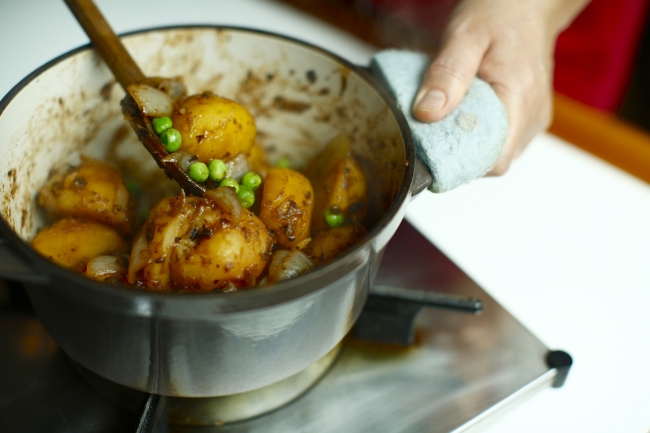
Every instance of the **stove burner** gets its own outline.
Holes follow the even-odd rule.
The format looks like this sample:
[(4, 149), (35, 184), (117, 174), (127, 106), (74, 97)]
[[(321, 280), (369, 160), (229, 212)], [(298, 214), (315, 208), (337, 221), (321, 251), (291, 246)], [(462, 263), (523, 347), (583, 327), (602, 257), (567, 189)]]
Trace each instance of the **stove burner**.
[(168, 423), (166, 417), (167, 408), (166, 403), (166, 397), (149, 393), (146, 397), (138, 414), (138, 424), (136, 429), (136, 433), (168, 433)]
[[(562, 386), (572, 360), (565, 352), (551, 352), (456, 266), (407, 223), (403, 223), (387, 248), (375, 281), (379, 285), (391, 288), (406, 287), (421, 291), (466, 296), (482, 300), (483, 310), (480, 315), (462, 314), (444, 309), (412, 308), (420, 311), (407, 328), (415, 330), (414, 345), (407, 346), (362, 341), (351, 336), (346, 337), (336, 361), (324, 376), (307, 392), (282, 408), (244, 421), (211, 427), (202, 427), (200, 431), (224, 433), (304, 433), (313, 432), (326, 433), (368, 431), (379, 433), (457, 433), (470, 430), (536, 392), (551, 386)], [(13, 299), (25, 295), (21, 290), (7, 288), (0, 280), (0, 387), (3, 391), (0, 401), (0, 430), (4, 433), (14, 433), (27, 431), (94, 432), (135, 431), (138, 424), (141, 432), (167, 428), (166, 423), (156, 424), (156, 408), (163, 415), (168, 399), (152, 396), (141, 420), (135, 414), (117, 407), (86, 384), (49, 337), (31, 310)], [(173, 426), (168, 429), (175, 432), (196, 432), (196, 427)], [(136, 409), (142, 400), (136, 400), (133, 405)]]
[(154, 395), (122, 386), (101, 377), (85, 368), (70, 358), (69, 360), (83, 379), (95, 390), (118, 406), (133, 413), (138, 412), (138, 432), (161, 432), (162, 425), (168, 423), (175, 425), (221, 425), (253, 418), (283, 406), (299, 397), (315, 384), (328, 370), (334, 362), (341, 349), (341, 343), (318, 361), (300, 372), (281, 381), (259, 389), (232, 395), (204, 398), (192, 398), (172, 397), (152, 398)]

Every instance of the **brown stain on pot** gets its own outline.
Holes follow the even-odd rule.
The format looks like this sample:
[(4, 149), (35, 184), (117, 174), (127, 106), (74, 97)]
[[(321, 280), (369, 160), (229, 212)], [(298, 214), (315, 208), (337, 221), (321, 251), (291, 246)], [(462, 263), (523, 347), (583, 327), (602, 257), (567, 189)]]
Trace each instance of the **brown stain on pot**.
[(7, 176), (0, 186), (2, 216), (10, 227), (25, 240), (29, 240), (35, 233), (37, 227), (43, 225), (43, 219), (36, 208), (36, 198), (39, 190), (53, 167), (60, 167), (66, 164), (71, 155), (80, 153), (88, 143), (97, 137), (106, 119), (119, 114), (119, 106), (107, 103), (105, 99), (114, 97), (113, 87), (110, 80), (98, 88), (96, 92), (90, 92), (90, 88), (82, 88), (71, 94), (56, 94), (50, 87), (55, 79), (46, 77), (47, 74), (59, 74), (77, 67), (82, 58), (93, 62), (94, 54), (90, 52), (83, 52), (65, 61), (56, 71), (49, 70), (28, 85), (28, 89), (34, 87), (45, 95), (29, 113), (21, 131), (13, 134), (5, 145), (7, 160), (5, 164)]
[(101, 88), (100, 93), (101, 96), (104, 101), (110, 101), (112, 91), (115, 84), (117, 84), (115, 80), (112, 80), (108, 82)]
[(293, 112), (297, 113), (301, 113), (307, 110), (311, 107), (311, 104), (303, 102), (290, 100), (285, 98), (282, 96), (276, 96), (273, 101), (273, 107), (279, 110)]

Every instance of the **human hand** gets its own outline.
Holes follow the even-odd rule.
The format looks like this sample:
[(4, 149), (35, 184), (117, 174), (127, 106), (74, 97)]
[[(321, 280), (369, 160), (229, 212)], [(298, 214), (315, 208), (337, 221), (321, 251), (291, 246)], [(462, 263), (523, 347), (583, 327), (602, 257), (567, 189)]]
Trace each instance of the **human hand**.
[(427, 71), (413, 108), (414, 116), (422, 121), (431, 122), (442, 119), (459, 104), (476, 74), (490, 84), (506, 108), (509, 124), (509, 134), (502, 154), (489, 174), (502, 175), (507, 171), (513, 159), (519, 155), (535, 135), (549, 126), (552, 116), (552, 79), (553, 53), (556, 37), (588, 2), (588, 0), (538, 0), (523, 2), (508, 0), (462, 0), (453, 12), (443, 33), (440, 48), (434, 60)]

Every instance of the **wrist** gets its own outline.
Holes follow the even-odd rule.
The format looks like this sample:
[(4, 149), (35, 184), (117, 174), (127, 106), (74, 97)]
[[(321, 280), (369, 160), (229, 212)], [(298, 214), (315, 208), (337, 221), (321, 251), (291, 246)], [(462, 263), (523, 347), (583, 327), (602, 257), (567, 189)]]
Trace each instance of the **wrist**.
[(555, 35), (557, 35), (568, 27), (577, 16), (587, 5), (592, 0), (542, 0), (541, 5), (546, 15), (549, 26), (549, 30)]

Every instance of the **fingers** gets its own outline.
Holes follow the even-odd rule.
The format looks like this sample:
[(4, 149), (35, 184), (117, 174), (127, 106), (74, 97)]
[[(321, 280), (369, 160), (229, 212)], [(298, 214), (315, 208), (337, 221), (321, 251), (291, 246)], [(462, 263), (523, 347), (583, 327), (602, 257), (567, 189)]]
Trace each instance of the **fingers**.
[(427, 122), (439, 121), (456, 108), (466, 93), (474, 77), (478, 75), (492, 86), (504, 106), (508, 118), (509, 132), (503, 152), (490, 174), (499, 175), (506, 173), (513, 159), (519, 155), (536, 134), (548, 127), (552, 113), (552, 58), (555, 37), (549, 30), (544, 14), (531, 11), (530, 4), (505, 1), (462, 0), (458, 5), (446, 28), (439, 53), (428, 69), (414, 103), (413, 114), (419, 120)]
[[(513, 160), (521, 154), (536, 134), (544, 130), (549, 126), (552, 116), (552, 96), (550, 72), (550, 66), (531, 59), (508, 48), (497, 48), (486, 53), (485, 59), (479, 69), (478, 74), (490, 84), (503, 104), (508, 117), (509, 133), (502, 154), (489, 174), (494, 175), (502, 175), (507, 172)], [(507, 65), (518, 64), (519, 66), (514, 70)]]
[(520, 137), (522, 130), (521, 124), (522, 120), (520, 115), (521, 109), (521, 104), (508, 86), (498, 83), (490, 83), (495, 91), (495, 92), (504, 105), (507, 114), (509, 131), (508, 136), (501, 155), (488, 175), (493, 176), (501, 176), (507, 172), (513, 160), (516, 156), (517, 150), (521, 141)]
[(466, 93), (473, 79), (476, 75), (484, 53), (487, 48), (483, 43), (470, 32), (455, 31), (444, 38), (441, 50), (426, 72), (423, 82), (414, 102), (413, 113), (416, 118), (425, 122), (431, 122), (441, 120), (458, 105)]

